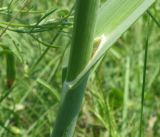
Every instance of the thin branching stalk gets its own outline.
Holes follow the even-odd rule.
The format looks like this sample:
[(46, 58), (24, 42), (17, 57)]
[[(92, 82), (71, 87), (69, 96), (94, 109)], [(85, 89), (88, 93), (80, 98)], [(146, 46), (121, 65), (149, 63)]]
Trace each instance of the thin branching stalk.
[[(93, 44), (94, 35), (96, 18), (97, 12), (98, 10), (99, 0), (77, 0), (76, 3), (76, 8), (74, 24), (73, 37), (70, 54), (69, 64), (67, 70), (66, 81), (70, 81), (74, 80), (77, 76), (84, 68), (88, 62), (91, 56)], [(75, 127), (79, 113), (85, 89), (88, 76), (87, 74), (84, 79), (80, 81), (77, 87), (73, 89), (69, 89), (65, 87), (65, 82), (64, 82), (62, 98), (60, 105), (60, 107), (57, 118), (56, 120), (52, 137), (72, 137), (74, 133)]]

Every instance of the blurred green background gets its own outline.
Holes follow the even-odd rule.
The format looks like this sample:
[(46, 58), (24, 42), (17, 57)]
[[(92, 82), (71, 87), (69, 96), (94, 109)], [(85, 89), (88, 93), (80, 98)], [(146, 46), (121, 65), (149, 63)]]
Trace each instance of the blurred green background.
[[(1, 0), (0, 3), (0, 137), (49, 137), (51, 133), (59, 103), (62, 85), (62, 70), (64, 59), (64, 53), (71, 42), (74, 8), (74, 1), (72, 0), (10, 0)], [(144, 46), (147, 28), (150, 27), (150, 35), (149, 50), (147, 66), (147, 75), (145, 95), (144, 116), (144, 137), (160, 137), (160, 45), (160, 28), (152, 21), (151, 26), (147, 26), (147, 18), (148, 14), (145, 14), (117, 41), (107, 53), (105, 57), (97, 68), (92, 71), (85, 94), (85, 98), (83, 104), (76, 129), (75, 137), (108, 137), (108, 133), (115, 137), (137, 137), (139, 127), (141, 94), (144, 53)], [(14, 54), (16, 62), (16, 79), (12, 89), (7, 89), (6, 84), (6, 63), (5, 54), (2, 47), (8, 47)], [(150, 11), (155, 18), (160, 21), (160, 1), (158, 1), (151, 7)]]

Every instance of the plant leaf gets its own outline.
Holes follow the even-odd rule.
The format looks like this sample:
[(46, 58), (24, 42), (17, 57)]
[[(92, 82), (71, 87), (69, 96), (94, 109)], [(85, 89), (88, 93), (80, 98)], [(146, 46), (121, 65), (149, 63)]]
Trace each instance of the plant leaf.
[(95, 39), (100, 38), (101, 40), (101, 42), (96, 52), (84, 69), (77, 77), (77, 78), (72, 81), (66, 81), (65, 84), (66, 84), (71, 88), (75, 87), (78, 83), (93, 67), (104, 55), (106, 52), (117, 40), (136, 20), (156, 1), (154, 0), (108, 0), (100, 9), (98, 15), (96, 30), (95, 35)]

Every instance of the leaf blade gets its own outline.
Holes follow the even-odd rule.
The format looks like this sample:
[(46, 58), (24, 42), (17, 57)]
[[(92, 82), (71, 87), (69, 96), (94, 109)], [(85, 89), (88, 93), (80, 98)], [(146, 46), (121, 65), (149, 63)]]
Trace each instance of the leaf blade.
[[(101, 39), (101, 43), (95, 54), (83, 70), (74, 80), (70, 81), (66, 81), (65, 84), (68, 85), (69, 88), (74, 88), (79, 82), (93, 67), (104, 55), (106, 52), (116, 41), (134, 22), (152, 5), (155, 1), (156, 0), (133, 0), (135, 1), (129, 0), (110, 0), (108, 5), (104, 4), (107, 6), (105, 8), (103, 7), (98, 11), (100, 12), (104, 12), (97, 15), (99, 15), (99, 19), (97, 23), (96, 30), (96, 35), (95, 39), (97, 39), (97, 37), (100, 37)], [(126, 16), (126, 13), (124, 13), (123, 18), (123, 20), (121, 20), (122, 17), (120, 17), (118, 25), (116, 22), (112, 27), (112, 24), (118, 15), (122, 14), (124, 7), (125, 7), (127, 6), (129, 10), (127, 10), (128, 12), (128, 16)], [(117, 13), (115, 18), (112, 18), (112, 16), (107, 14), (107, 16), (105, 16), (105, 13), (111, 13), (111, 11), (113, 11), (109, 6), (113, 7), (114, 6), (116, 7), (113, 9), (119, 9), (119, 12), (115, 12)], [(110, 17), (108, 24), (105, 28), (104, 26), (106, 25), (105, 21), (107, 17), (108, 18)], [(103, 26), (100, 22), (102, 19), (105, 25)], [(123, 1), (124, 2), (120, 7), (119, 4)], [(101, 26), (103, 29), (98, 30)], [(104, 14), (104, 16), (101, 15)]]

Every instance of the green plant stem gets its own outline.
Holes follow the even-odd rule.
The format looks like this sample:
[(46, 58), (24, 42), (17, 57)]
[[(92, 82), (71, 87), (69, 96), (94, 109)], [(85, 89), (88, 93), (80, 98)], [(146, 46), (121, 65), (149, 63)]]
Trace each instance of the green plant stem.
[[(94, 34), (97, 9), (98, 11), (99, 0), (77, 0), (76, 3), (76, 8), (74, 24), (73, 37), (71, 48), (69, 63), (67, 71), (66, 81), (70, 81), (74, 80), (77, 76), (84, 68), (88, 62), (91, 56), (92, 51)], [(81, 80), (76, 88), (70, 89), (66, 87), (65, 86), (65, 81), (64, 83), (62, 92), (62, 99), (60, 104), (60, 108), (58, 114), (55, 124), (54, 129), (52, 136), (53, 137), (72, 137), (74, 133), (75, 127), (79, 113), (83, 98), (84, 92), (86, 85), (88, 77), (88, 75), (86, 75), (84, 79)]]
[(149, 36), (151, 32), (150, 28), (149, 30), (150, 26), (149, 28), (150, 24), (150, 17), (148, 20), (147, 28), (148, 26), (145, 42), (145, 50), (144, 59), (143, 74), (142, 88), (141, 97), (141, 105), (140, 120), (139, 135), (139, 137), (142, 137), (143, 133), (143, 120), (144, 114), (143, 116), (144, 110), (145, 95), (146, 81), (146, 75), (147, 67), (148, 53), (149, 40)]
[(15, 58), (14, 54), (9, 48), (5, 47), (4, 48), (6, 56), (6, 72), (7, 76), (5, 77), (7, 77), (7, 81), (6, 82), (7, 88), (11, 89), (10, 88), (12, 87), (15, 80), (16, 75), (16, 71)]

